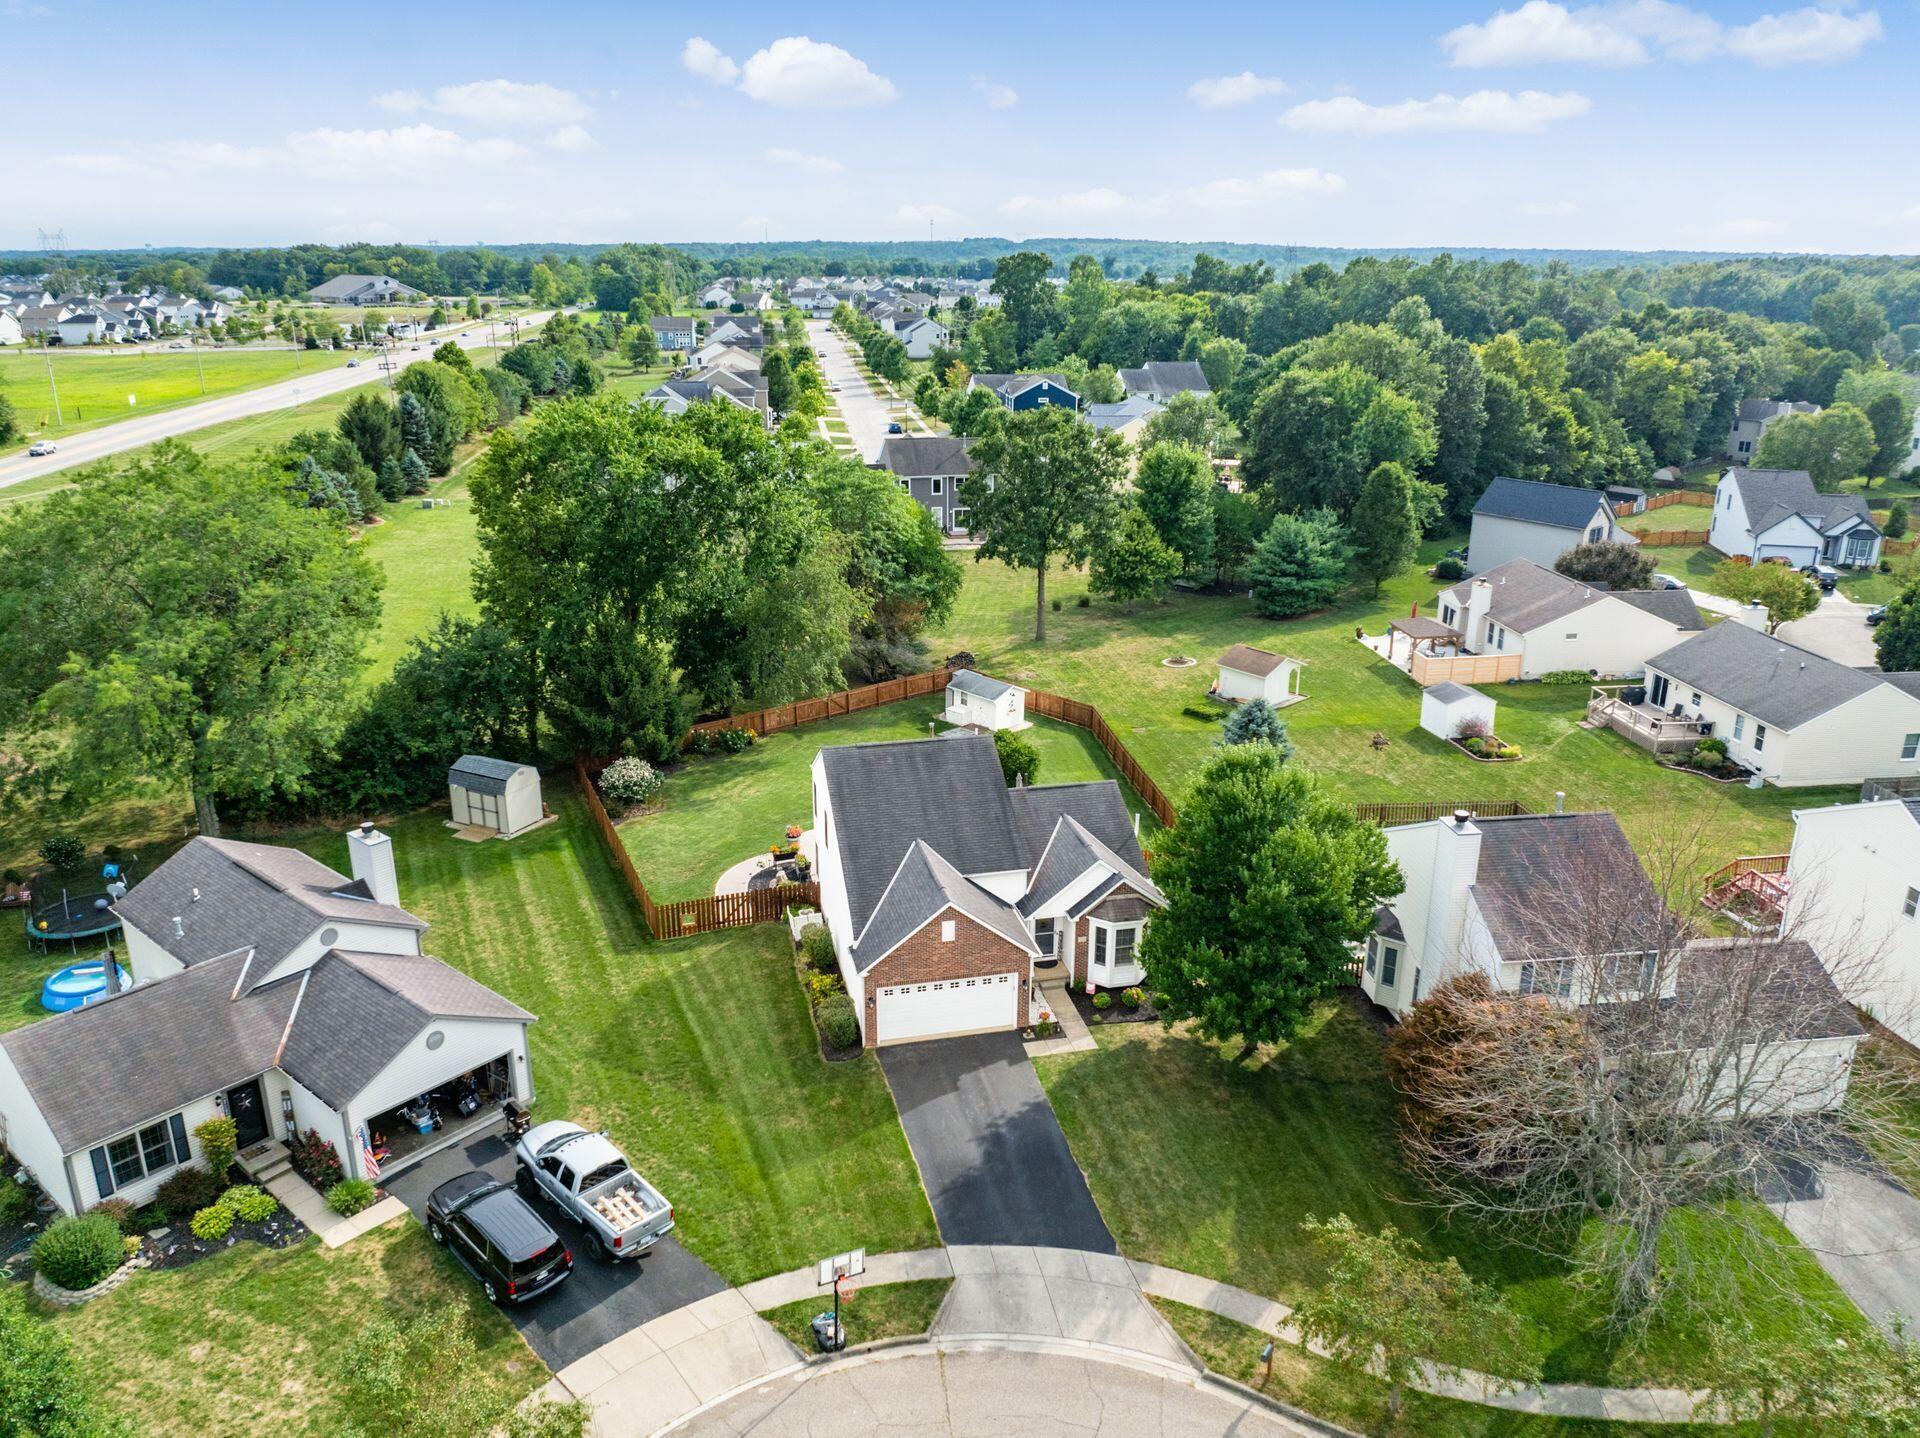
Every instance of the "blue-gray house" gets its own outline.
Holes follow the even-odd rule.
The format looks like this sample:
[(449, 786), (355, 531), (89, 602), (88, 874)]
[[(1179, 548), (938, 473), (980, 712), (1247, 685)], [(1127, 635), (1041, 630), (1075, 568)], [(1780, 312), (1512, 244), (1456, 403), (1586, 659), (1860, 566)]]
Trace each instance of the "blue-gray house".
[(1057, 373), (1029, 373), (1025, 374), (976, 374), (970, 377), (969, 389), (984, 388), (992, 392), (1006, 408), (1015, 412), (1039, 408), (1056, 407), (1077, 411), (1080, 403), (1079, 396), (1067, 386), (1064, 375)]

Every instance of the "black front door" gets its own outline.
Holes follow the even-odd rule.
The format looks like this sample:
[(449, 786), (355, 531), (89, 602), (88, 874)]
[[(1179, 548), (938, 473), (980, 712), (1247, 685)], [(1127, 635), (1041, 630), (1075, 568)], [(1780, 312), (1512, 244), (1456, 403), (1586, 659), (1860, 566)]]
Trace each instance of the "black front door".
[(228, 1114), (235, 1122), (237, 1147), (241, 1152), (269, 1137), (267, 1117), (258, 1081), (254, 1080), (227, 1091), (226, 1098)]

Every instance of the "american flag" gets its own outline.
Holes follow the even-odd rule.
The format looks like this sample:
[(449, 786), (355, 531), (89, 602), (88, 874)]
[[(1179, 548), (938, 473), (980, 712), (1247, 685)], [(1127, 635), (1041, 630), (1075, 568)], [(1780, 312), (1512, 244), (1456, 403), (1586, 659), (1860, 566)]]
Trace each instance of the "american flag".
[(369, 1181), (377, 1181), (380, 1175), (380, 1165), (369, 1140), (365, 1124), (359, 1127), (358, 1133), (364, 1170)]

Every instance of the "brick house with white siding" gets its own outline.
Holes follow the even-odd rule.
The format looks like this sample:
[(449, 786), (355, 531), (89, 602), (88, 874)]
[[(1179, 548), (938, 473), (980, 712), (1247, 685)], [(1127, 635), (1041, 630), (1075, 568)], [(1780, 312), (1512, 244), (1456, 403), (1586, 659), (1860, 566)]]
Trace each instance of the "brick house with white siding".
[(1151, 881), (1124, 798), (1114, 781), (1008, 788), (991, 738), (956, 730), (940, 737), (824, 748), (813, 763), (813, 825), (822, 907), (866, 1046), (1028, 1026), (1038, 980), (1049, 975), (1096, 988), (1127, 988), (1145, 977), (1135, 956), (1148, 920), (1165, 899)]

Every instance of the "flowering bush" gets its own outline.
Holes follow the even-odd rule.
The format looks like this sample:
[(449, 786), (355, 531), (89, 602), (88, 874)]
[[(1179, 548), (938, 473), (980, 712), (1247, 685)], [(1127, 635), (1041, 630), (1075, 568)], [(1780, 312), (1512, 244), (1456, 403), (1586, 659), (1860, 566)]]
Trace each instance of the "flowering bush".
[(343, 1171), (335, 1146), (311, 1128), (290, 1140), (290, 1155), (295, 1168), (315, 1187), (324, 1190), (339, 1180)]
[(616, 759), (600, 775), (600, 789), (606, 797), (622, 804), (639, 804), (647, 802), (658, 793), (664, 782), (662, 776), (645, 759), (630, 756)]

